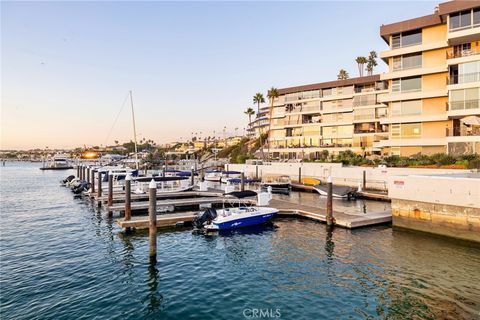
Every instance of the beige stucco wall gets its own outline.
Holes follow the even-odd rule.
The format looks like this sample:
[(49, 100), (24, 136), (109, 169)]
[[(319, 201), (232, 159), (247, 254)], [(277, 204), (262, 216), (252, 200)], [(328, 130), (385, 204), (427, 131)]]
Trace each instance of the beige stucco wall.
[(438, 50), (424, 51), (422, 57), (422, 64), (423, 68), (435, 67), (440, 66), (446, 66), (446, 49), (436, 49)]
[(447, 121), (440, 121), (436, 122), (424, 122), (422, 125), (422, 138), (436, 138), (445, 137), (446, 133)]
[(435, 74), (423, 75), (422, 80), (422, 91), (433, 91), (446, 90), (447, 83), (446, 82), (447, 77), (447, 73), (437, 73), (439, 74)]
[(438, 97), (436, 98), (429, 98), (423, 99), (422, 110), (422, 115), (442, 114), (446, 114), (446, 104), (449, 98), (445, 97)]
[(422, 33), (422, 44), (435, 43), (437, 42), (446, 40), (447, 34), (447, 25), (445, 24), (440, 24), (442, 25), (438, 25), (430, 27), (423, 28)]

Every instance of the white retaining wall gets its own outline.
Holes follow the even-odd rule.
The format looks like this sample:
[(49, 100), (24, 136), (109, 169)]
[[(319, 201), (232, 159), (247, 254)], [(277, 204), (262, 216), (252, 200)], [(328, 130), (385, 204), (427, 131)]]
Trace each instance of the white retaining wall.
[(389, 197), (392, 199), (415, 201), (437, 204), (451, 205), (465, 207), (480, 208), (480, 173), (451, 176), (441, 175), (425, 175), (393, 176), (389, 178), (388, 191)]
[(354, 166), (344, 166), (340, 163), (269, 163), (261, 165), (233, 164), (224, 165), (226, 169), (236, 171), (244, 171), (247, 177), (255, 177), (257, 166), (259, 178), (264, 175), (275, 174), (289, 175), (293, 181), (297, 181), (299, 176), (299, 168), (301, 168), (301, 174), (302, 178), (309, 177), (320, 179), (322, 181), (326, 181), (327, 177), (331, 174), (334, 184), (356, 187), (362, 182), (364, 170), (366, 173), (366, 187), (371, 189), (382, 190), (387, 190), (389, 177), (401, 175), (420, 175), (453, 174), (468, 173), (472, 170), (444, 169), (401, 168), (360, 167)]

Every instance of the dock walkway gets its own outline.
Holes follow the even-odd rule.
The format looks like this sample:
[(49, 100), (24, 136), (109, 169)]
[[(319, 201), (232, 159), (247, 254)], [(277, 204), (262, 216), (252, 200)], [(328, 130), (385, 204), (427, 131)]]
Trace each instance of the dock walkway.
[[(334, 212), (335, 225), (349, 229), (387, 223), (392, 221), (391, 211), (361, 214), (347, 214), (335, 211)], [(279, 209), (279, 216), (291, 216), (310, 219), (321, 222), (326, 222), (325, 209), (316, 207), (296, 204), (288, 201), (276, 199), (272, 199), (269, 206)], [(188, 222), (193, 220), (195, 212), (178, 213), (157, 215), (157, 227), (171, 227), (180, 222)], [(115, 222), (122, 228), (148, 228), (149, 220), (149, 216), (137, 216), (126, 222), (122, 217)], [(160, 200), (157, 204), (161, 202), (166, 203)]]
[[(392, 216), (390, 211), (360, 214), (348, 214), (340, 212), (334, 210), (333, 214), (335, 221), (335, 225), (350, 229), (367, 226), (378, 224), (389, 223), (392, 221)], [(269, 206), (279, 209), (279, 215), (296, 216), (303, 217), (323, 222), (326, 222), (326, 209), (312, 206), (302, 205), (279, 199), (272, 199)]]

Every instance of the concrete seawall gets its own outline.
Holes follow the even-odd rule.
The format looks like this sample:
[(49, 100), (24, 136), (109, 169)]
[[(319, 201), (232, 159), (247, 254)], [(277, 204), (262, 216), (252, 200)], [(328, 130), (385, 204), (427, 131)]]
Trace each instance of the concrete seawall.
[(480, 242), (480, 174), (471, 173), (459, 175), (415, 175), (390, 177), (388, 186), (392, 209), (392, 222), (394, 227), (400, 227), (447, 236), (472, 241)]

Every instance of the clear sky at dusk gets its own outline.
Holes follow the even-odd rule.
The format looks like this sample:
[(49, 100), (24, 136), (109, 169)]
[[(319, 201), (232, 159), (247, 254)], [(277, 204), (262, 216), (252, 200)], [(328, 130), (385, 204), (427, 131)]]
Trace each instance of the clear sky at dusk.
[[(433, 13), (436, 2), (385, 2), (87, 2), (1, 2), (1, 9), (1, 136), (1, 148), (66, 147), (113, 144), (114, 140), (127, 141), (133, 137), (129, 104), (125, 105), (110, 135), (110, 130), (129, 90), (133, 90), (138, 136), (162, 143), (189, 137), (192, 131), (210, 135), (226, 126), (229, 133), (240, 127), (239, 134), (248, 123), (243, 111), (252, 104), (252, 96), (259, 91), (265, 93), (272, 85), (276, 88), (333, 80), (342, 67), (353, 77), (358, 75), (355, 56), (368, 54), (369, 50), (384, 51), (387, 47), (379, 35), (379, 25)], [(383, 72), (387, 66), (380, 60), (376, 72)]]

